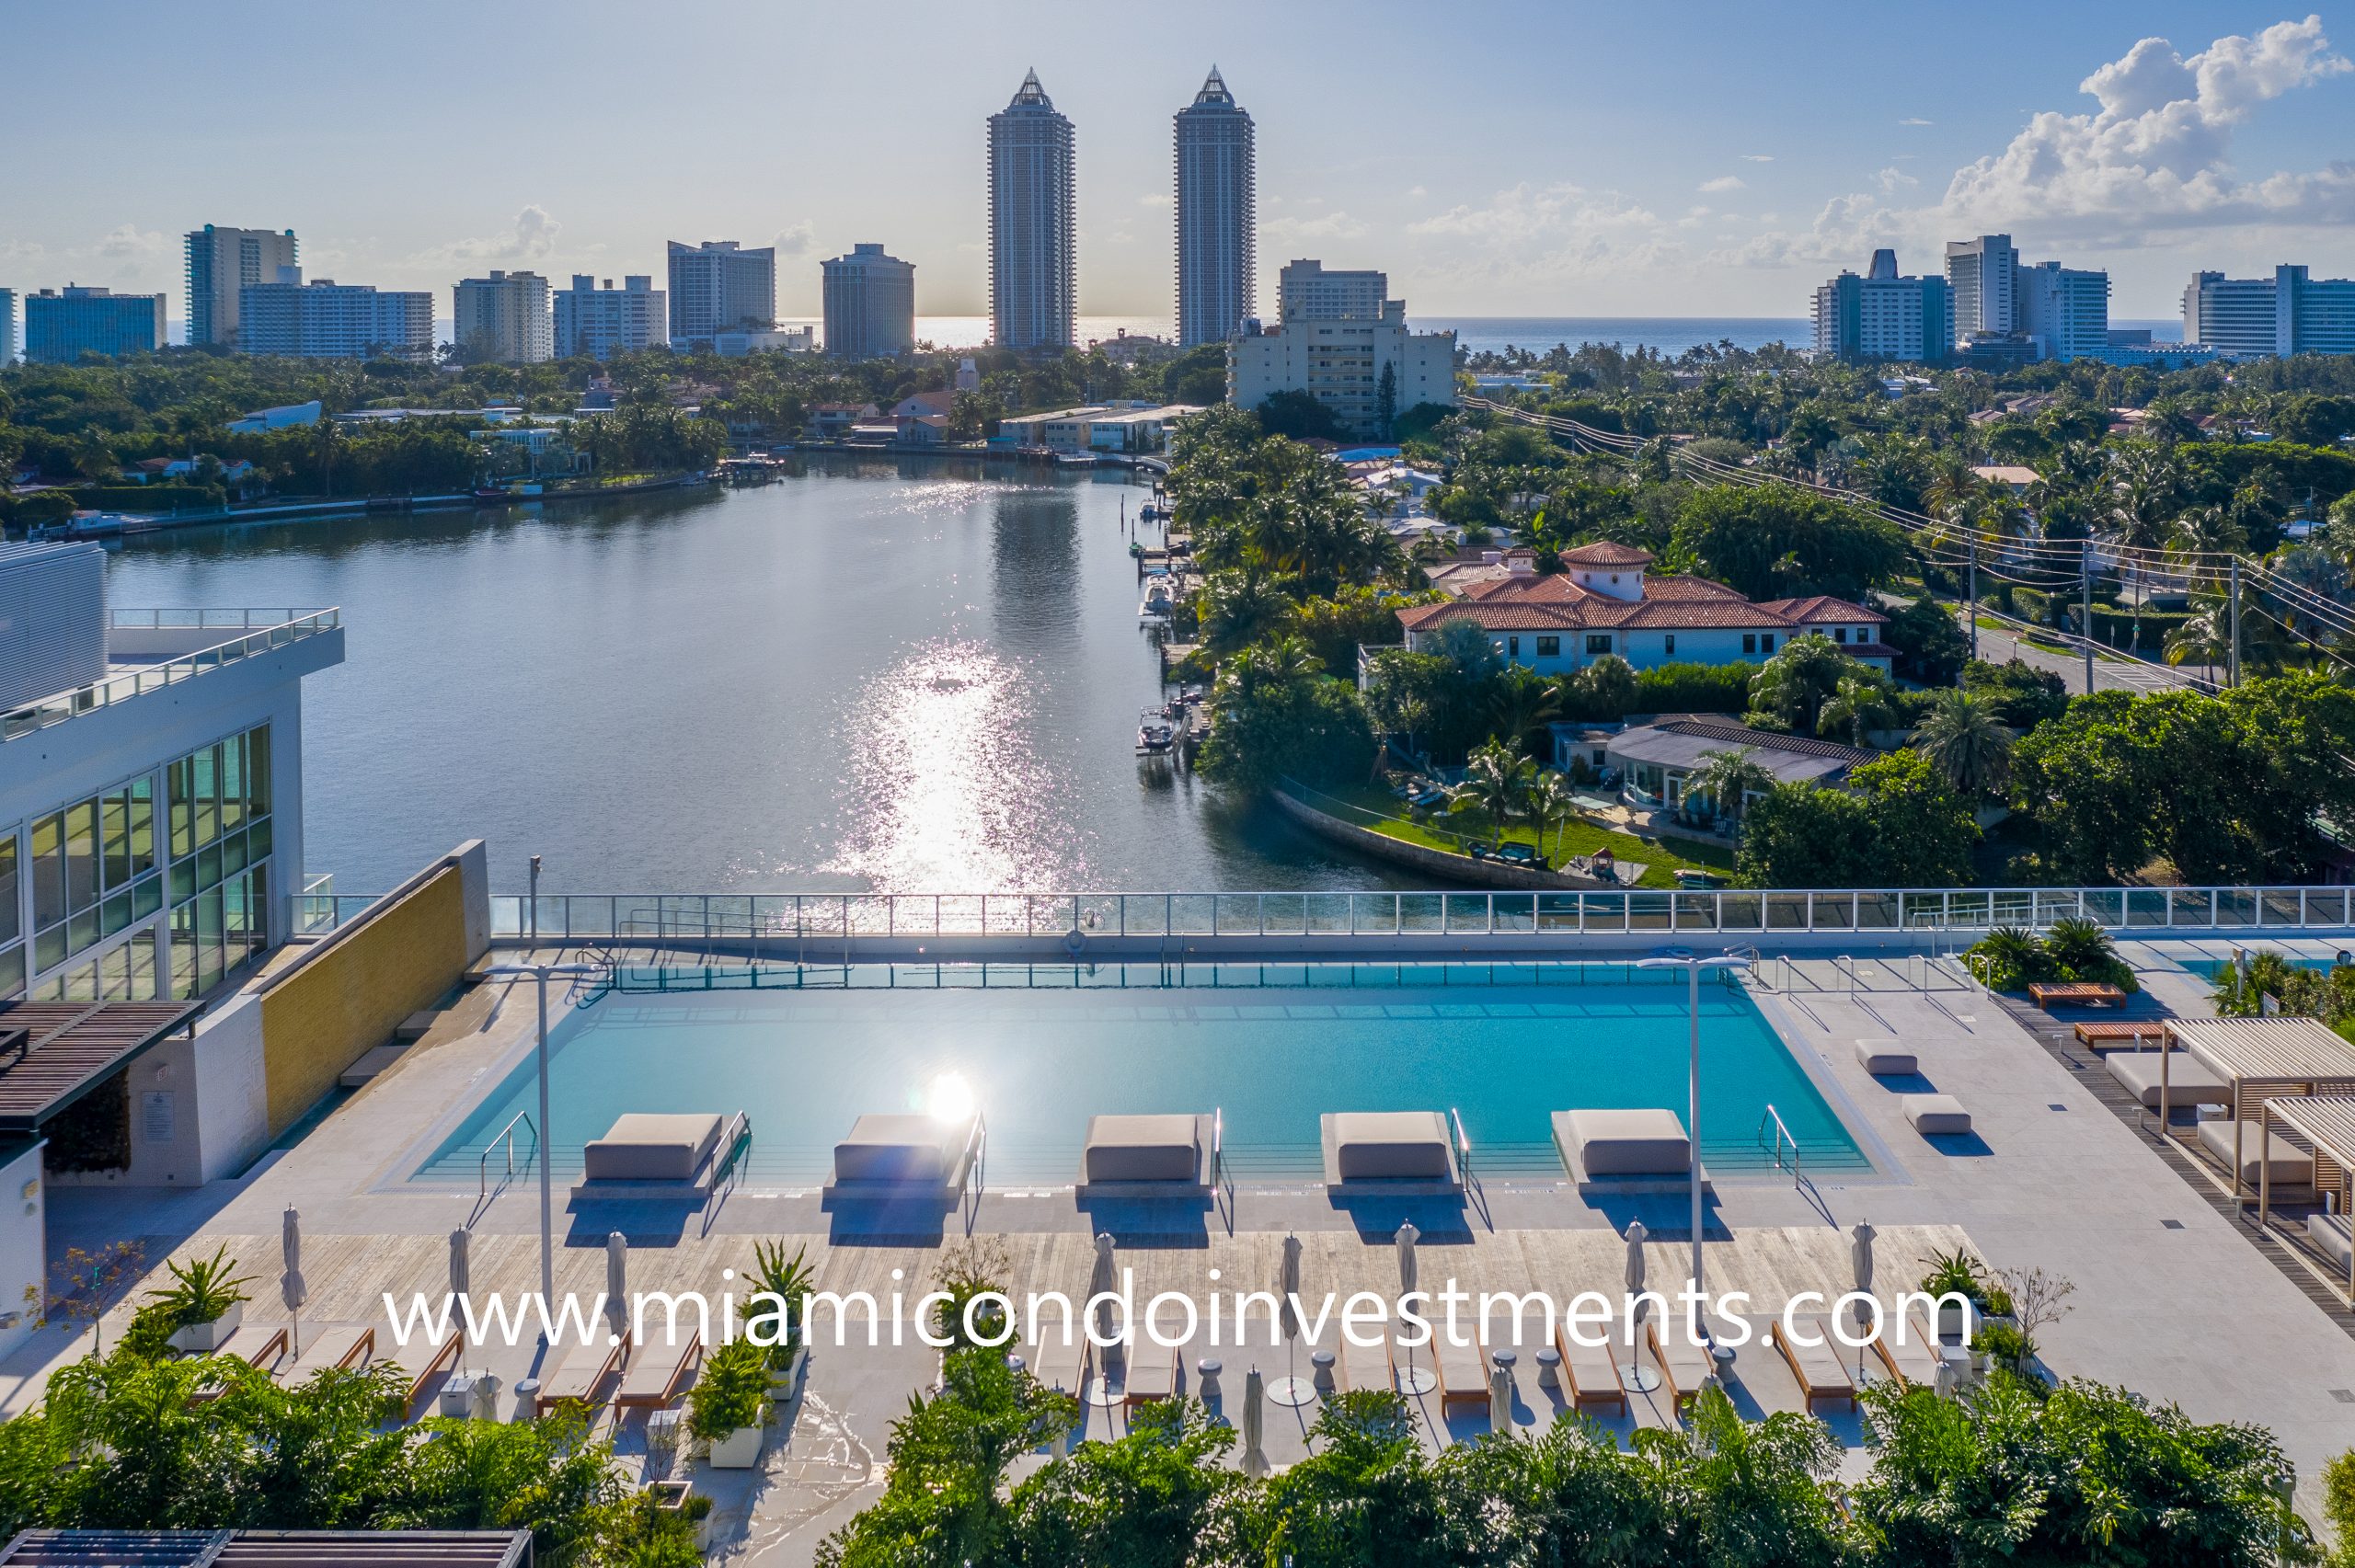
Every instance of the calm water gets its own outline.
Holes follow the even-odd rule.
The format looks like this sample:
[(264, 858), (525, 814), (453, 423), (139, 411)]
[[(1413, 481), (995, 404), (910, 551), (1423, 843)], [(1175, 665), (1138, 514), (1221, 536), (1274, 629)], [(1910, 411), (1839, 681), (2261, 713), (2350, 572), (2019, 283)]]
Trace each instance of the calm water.
[(495, 889), (521, 891), (530, 853), (545, 855), (544, 892), (1118, 889), (1391, 886), (1264, 811), (1239, 807), (1189, 774), (1132, 754), (1139, 708), (1159, 702), (1157, 655), (1135, 622), (1139, 591), (1121, 519), (1145, 493), (1107, 475), (984, 479), (976, 464), (835, 461), (776, 484), (548, 508), (202, 529), (132, 546), (111, 557), (109, 591), (115, 606), (342, 606), (348, 662), (304, 683), (307, 862), (349, 894), (380, 891), (465, 837), (489, 841)]
[[(557, 1169), (578, 1172), (580, 1149), (625, 1112), (749, 1113), (756, 1136), (750, 1171), (759, 1180), (817, 1184), (829, 1171), (832, 1146), (861, 1114), (938, 1110), (948, 1102), (977, 1104), (989, 1127), (993, 1184), (1071, 1183), (1092, 1114), (1223, 1111), (1229, 1161), (1238, 1175), (1315, 1179), (1320, 1114), (1346, 1110), (1458, 1110), (1485, 1174), (1559, 1177), (1548, 1116), (1560, 1108), (1683, 1106), (1688, 1046), (1683, 983), (1632, 982), (1624, 966), (1339, 966), (1193, 967), (1182, 986), (1164, 986), (1157, 966), (1106, 967), (1096, 971), (1004, 966), (981, 968), (867, 968), (841, 990), (841, 969), (810, 974), (837, 989), (709, 994), (615, 994), (568, 1017), (552, 1036), (551, 1088)], [(1703, 1156), (1729, 1173), (1761, 1163), (1755, 1134), (1764, 1105), (1774, 1104), (1814, 1166), (1860, 1168), (1865, 1162), (1841, 1124), (1743, 992), (1714, 984), (1702, 988)], [(464, 1119), (419, 1171), (425, 1179), (474, 1181), (485, 1139), (537, 1098), (534, 1065), (527, 1058)]]

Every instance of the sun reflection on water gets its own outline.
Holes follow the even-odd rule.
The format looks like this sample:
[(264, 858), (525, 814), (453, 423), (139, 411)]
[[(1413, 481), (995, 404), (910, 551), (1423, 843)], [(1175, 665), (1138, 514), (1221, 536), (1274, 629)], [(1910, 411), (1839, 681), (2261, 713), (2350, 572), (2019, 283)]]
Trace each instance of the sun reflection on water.
[(822, 869), (857, 877), (879, 891), (997, 890), (1052, 886), (1074, 864), (1074, 847), (1056, 798), (1071, 783), (1036, 755), (1031, 743), (1037, 694), (1024, 669), (984, 642), (944, 639), (917, 647), (847, 704), (851, 768), (844, 802), (843, 850)]

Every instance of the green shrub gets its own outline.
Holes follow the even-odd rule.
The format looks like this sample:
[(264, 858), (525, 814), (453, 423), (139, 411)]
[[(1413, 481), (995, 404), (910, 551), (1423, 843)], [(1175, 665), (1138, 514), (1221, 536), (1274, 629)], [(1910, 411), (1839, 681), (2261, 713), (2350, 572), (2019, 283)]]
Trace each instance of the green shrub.
[(744, 1338), (727, 1343), (707, 1357), (689, 1395), (688, 1431), (696, 1438), (711, 1442), (745, 1427), (761, 1425), (765, 1416), (771, 1384), (767, 1349)]

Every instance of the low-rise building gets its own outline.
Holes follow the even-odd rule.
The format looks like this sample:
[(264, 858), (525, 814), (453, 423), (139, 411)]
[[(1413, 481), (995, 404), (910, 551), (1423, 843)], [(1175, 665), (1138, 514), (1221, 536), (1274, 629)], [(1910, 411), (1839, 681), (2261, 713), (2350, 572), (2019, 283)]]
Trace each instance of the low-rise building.
[[(1305, 391), (1332, 412), (1346, 433), (1359, 437), (1386, 437), (1391, 418), (1425, 404), (1453, 408), (1456, 402), (1456, 339), (1453, 332), (1417, 333), (1407, 328), (1404, 301), (1389, 300), (1376, 316), (1304, 315), (1271, 327), (1246, 326), (1230, 345), (1228, 396), (1236, 406), (1249, 410), (1277, 393)], [(1302, 262), (1284, 269), (1287, 280)]]
[(1864, 606), (1825, 595), (1753, 602), (1726, 585), (1692, 576), (1649, 576), (1650, 554), (1631, 546), (1598, 542), (1563, 553), (1563, 571), (1544, 575), (1516, 572), (1465, 586), (1452, 602), (1410, 607), (1398, 612), (1407, 647), (1428, 652), (1447, 623), (1468, 620), (1487, 632), (1501, 658), (1545, 674), (1568, 672), (1614, 655), (1639, 670), (1673, 663), (1724, 664), (1767, 659), (1792, 638), (1820, 631), (1853, 658), (1887, 672), (1896, 654), (1879, 640), (1887, 617)]
[(809, 406), (806, 416), (806, 428), (813, 437), (822, 440), (840, 439), (855, 426), (878, 420), (881, 411), (874, 403), (859, 404), (830, 402)]
[(666, 292), (651, 289), (651, 275), (626, 275), (619, 290), (607, 279), (601, 289), (592, 275), (572, 275), (570, 289), (555, 292), (553, 298), (554, 352), (560, 358), (586, 356), (600, 360), (660, 346), (667, 341)]
[(323, 404), (316, 399), (296, 405), (280, 406), (252, 412), (227, 422), (226, 429), (233, 434), (253, 434), (283, 429), (316, 425), (323, 415)]
[[(810, 353), (817, 348), (815, 327), (801, 326), (720, 329), (709, 334), (707, 339), (715, 355), (721, 357), (741, 357), (759, 352)], [(682, 346), (679, 340), (673, 339), (673, 348)]]
[(46, 288), (24, 299), (24, 359), (33, 363), (73, 363), (86, 352), (111, 357), (160, 351), (166, 340), (166, 296), (162, 294), (116, 294), (106, 287), (68, 285), (61, 292)]
[(1164, 449), (1169, 426), (1184, 418), (1202, 411), (1199, 406), (1155, 405), (1141, 400), (1101, 404), (1044, 413), (1009, 417), (1002, 420), (996, 444), (1045, 449), (1060, 452), (1152, 453)]
[[(1706, 768), (1714, 755), (1740, 750), (1772, 775), (1777, 784), (1798, 783), (1827, 786), (1841, 784), (1854, 768), (1873, 759), (1874, 753), (1826, 740), (1752, 728), (1725, 715), (1667, 715), (1648, 724), (1626, 727), (1603, 741), (1603, 766), (1619, 773), (1624, 793), (1638, 804), (1673, 808), (1684, 805), (1689, 776)], [(1556, 762), (1567, 769), (1573, 755), (1591, 762), (1592, 738), (1563, 733), (1576, 727), (1557, 726), (1555, 737)]]

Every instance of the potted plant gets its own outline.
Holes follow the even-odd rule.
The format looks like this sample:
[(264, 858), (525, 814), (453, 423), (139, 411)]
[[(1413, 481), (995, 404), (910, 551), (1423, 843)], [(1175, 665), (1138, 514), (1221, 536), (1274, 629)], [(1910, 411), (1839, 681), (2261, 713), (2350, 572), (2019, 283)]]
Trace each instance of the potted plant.
[(1966, 1252), (1959, 1249), (1948, 1254), (1934, 1254), (1920, 1285), (1921, 1291), (1936, 1299), (1936, 1332), (1940, 1339), (1961, 1340), (1970, 1331), (1968, 1301), (1975, 1307), (1985, 1297), (1986, 1284), (1974, 1259)]
[(699, 1553), (708, 1551), (713, 1504), (710, 1495), (695, 1493), (690, 1480), (667, 1480), (653, 1482), (648, 1489), (657, 1519), (672, 1522), (680, 1531), (691, 1531), (695, 1551)]
[(806, 1245), (787, 1259), (779, 1242), (755, 1242), (755, 1267), (756, 1293), (773, 1294), (784, 1302), (785, 1329), (775, 1344), (767, 1347), (767, 1363), (771, 1377), (771, 1397), (779, 1403), (789, 1402), (798, 1391), (806, 1368), (808, 1347), (803, 1335), (802, 1302), (815, 1287), (814, 1271), (806, 1264)]
[(209, 1353), (216, 1349), (241, 1322), (243, 1305), (249, 1298), (242, 1288), (251, 1277), (233, 1276), (224, 1245), (210, 1258), (194, 1259), (186, 1265), (167, 1261), (174, 1283), (160, 1293), (155, 1305), (174, 1326), (167, 1341), (172, 1348), (191, 1353)]
[(2007, 1322), (1993, 1322), (1983, 1325), (1973, 1348), (1983, 1353), (1990, 1362), (2019, 1376), (2027, 1376), (2035, 1350), (2034, 1342), (2015, 1324)]
[(688, 1427), (691, 1436), (708, 1446), (707, 1461), (715, 1468), (749, 1469), (757, 1464), (764, 1441), (770, 1379), (766, 1349), (744, 1338), (727, 1343), (706, 1359), (689, 1397)]

